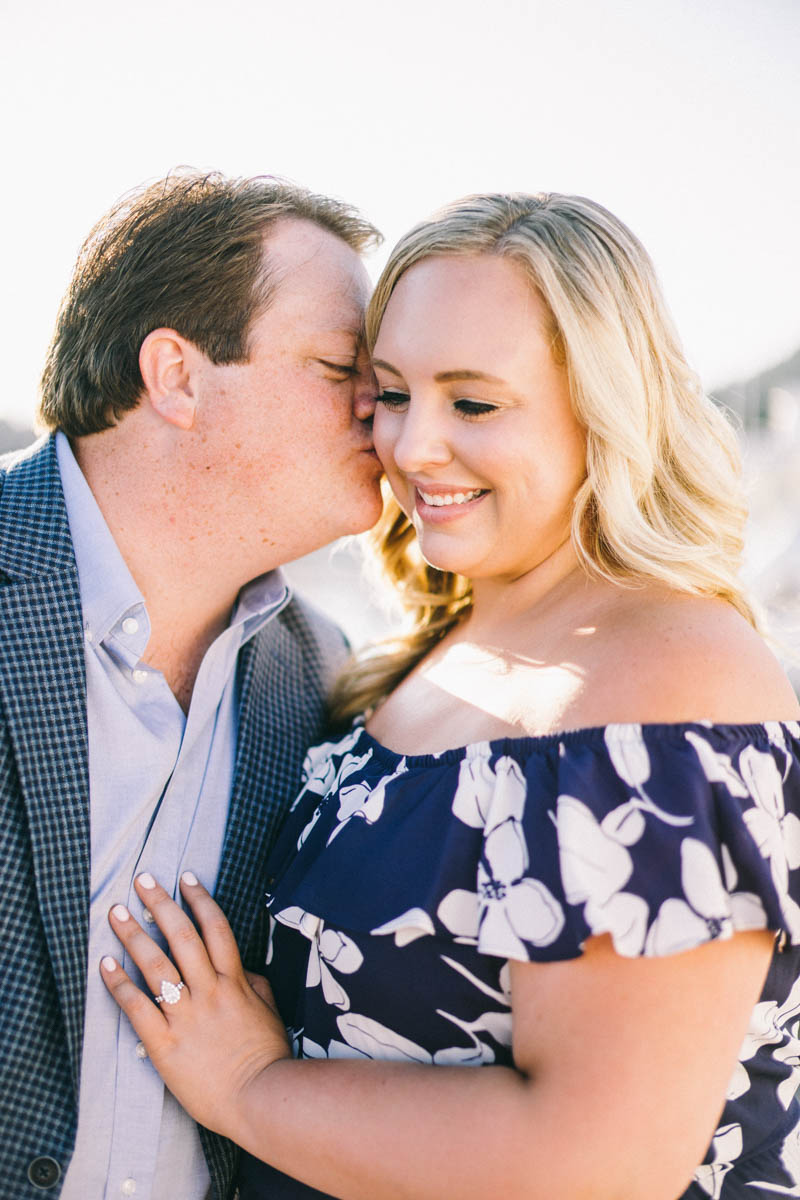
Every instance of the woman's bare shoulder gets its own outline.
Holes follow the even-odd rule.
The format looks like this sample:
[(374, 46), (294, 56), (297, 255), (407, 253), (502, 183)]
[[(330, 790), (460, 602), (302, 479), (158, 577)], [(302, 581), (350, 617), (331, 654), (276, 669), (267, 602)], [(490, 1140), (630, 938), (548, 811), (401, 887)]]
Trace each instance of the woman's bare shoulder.
[(766, 642), (730, 604), (720, 600), (645, 588), (623, 592), (605, 608), (594, 653), (590, 656), (581, 707), (591, 711), (591, 725), (613, 722), (676, 722), (706, 719), (716, 723), (757, 723), (770, 720), (796, 720), (800, 715), (800, 705), (784, 672)]

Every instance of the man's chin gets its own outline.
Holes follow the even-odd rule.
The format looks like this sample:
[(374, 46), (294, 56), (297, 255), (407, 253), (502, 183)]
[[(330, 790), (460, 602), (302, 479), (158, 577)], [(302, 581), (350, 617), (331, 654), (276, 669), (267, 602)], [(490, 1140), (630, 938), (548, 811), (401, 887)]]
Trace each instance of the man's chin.
[(372, 529), (382, 515), (383, 507), (383, 502), (379, 493), (377, 499), (370, 507), (365, 506), (364, 514), (357, 518), (354, 522), (352, 527), (345, 532), (352, 535), (365, 533)]
[[(381, 481), (383, 474), (383, 469), (376, 455), (372, 452), (367, 452), (374, 468), (373, 478), (366, 482), (362, 482), (358, 496), (358, 503), (353, 502), (350, 506), (352, 514), (352, 525), (346, 532), (350, 534), (357, 534), (366, 532), (374, 526), (381, 516), (383, 511), (383, 498), (381, 490)], [(351, 499), (355, 501), (355, 496)]]

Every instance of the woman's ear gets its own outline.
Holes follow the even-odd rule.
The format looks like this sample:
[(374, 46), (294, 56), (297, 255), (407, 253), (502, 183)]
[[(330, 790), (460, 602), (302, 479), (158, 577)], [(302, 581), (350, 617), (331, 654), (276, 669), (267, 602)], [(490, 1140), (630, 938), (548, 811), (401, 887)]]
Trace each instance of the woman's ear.
[(160, 328), (149, 332), (140, 347), (139, 362), (146, 397), (155, 413), (169, 423), (183, 430), (191, 429), (195, 419), (196, 402), (192, 385), (190, 365), (191, 347), (174, 329)]

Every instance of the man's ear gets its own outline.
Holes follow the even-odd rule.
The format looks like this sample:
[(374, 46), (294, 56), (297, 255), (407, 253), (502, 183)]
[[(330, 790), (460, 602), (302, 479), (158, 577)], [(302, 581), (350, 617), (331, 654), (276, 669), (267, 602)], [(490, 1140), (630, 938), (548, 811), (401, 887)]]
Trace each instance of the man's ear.
[(147, 400), (155, 412), (167, 422), (183, 430), (191, 430), (195, 417), (196, 403), (191, 376), (191, 347), (174, 329), (160, 328), (149, 332), (140, 347), (139, 364)]

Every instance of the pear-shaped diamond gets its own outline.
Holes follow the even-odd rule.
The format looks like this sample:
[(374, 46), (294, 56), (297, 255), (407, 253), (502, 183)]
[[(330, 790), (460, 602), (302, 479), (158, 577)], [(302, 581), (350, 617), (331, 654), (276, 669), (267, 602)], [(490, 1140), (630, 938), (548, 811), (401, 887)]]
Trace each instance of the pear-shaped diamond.
[(168, 1004), (172, 1005), (177, 1003), (180, 998), (180, 987), (169, 981), (162, 980), (160, 994), (163, 1001)]

